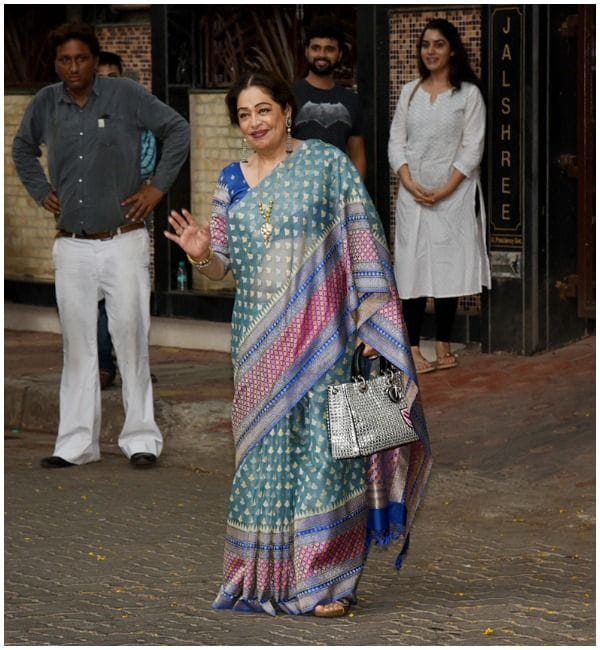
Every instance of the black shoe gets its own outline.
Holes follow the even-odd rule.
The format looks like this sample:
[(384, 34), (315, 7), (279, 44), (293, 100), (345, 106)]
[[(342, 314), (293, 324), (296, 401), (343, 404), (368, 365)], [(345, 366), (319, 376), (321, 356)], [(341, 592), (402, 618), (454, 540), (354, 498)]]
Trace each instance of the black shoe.
[(44, 458), (40, 461), (40, 465), (45, 468), (61, 468), (74, 466), (75, 464), (65, 460), (63, 458), (56, 456), (52, 456)]
[(132, 455), (130, 459), (130, 463), (134, 466), (140, 468), (146, 468), (154, 466), (157, 462), (157, 458), (154, 454), (146, 452), (139, 452)]
[(101, 390), (105, 390), (114, 384), (115, 374), (109, 371), (105, 370), (100, 370), (99, 374), (100, 378), (100, 382)]

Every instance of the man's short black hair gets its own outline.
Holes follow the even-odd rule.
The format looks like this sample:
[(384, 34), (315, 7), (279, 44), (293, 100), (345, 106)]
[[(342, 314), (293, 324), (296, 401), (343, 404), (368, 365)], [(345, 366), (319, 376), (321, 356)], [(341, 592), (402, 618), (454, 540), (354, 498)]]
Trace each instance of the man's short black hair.
[(121, 76), (123, 72), (123, 64), (121, 56), (115, 53), (101, 50), (99, 53), (98, 65), (113, 65), (117, 67)]
[(90, 51), (93, 56), (98, 56), (100, 51), (100, 45), (93, 28), (89, 25), (79, 22), (70, 22), (62, 25), (51, 31), (48, 36), (48, 40), (53, 57), (56, 58), (57, 48), (70, 40), (78, 40), (88, 45)]
[(346, 41), (343, 28), (337, 23), (330, 20), (326, 20), (322, 19), (314, 22), (308, 27), (306, 31), (305, 46), (308, 47), (312, 38), (329, 38), (337, 41), (340, 51), (344, 50), (346, 43)]

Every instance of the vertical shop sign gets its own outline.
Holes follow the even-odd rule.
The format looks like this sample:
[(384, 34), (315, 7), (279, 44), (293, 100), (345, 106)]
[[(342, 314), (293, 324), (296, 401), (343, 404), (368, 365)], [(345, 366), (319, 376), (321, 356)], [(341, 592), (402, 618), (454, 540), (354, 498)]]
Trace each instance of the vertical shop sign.
[(521, 278), (521, 260), (523, 248), (522, 144), (523, 132), (523, 87), (522, 56), (523, 18), (520, 8), (498, 6), (493, 9), (491, 14), (490, 91), (489, 109), (491, 116), (491, 142), (490, 169), (491, 175), (490, 244), (493, 277)]

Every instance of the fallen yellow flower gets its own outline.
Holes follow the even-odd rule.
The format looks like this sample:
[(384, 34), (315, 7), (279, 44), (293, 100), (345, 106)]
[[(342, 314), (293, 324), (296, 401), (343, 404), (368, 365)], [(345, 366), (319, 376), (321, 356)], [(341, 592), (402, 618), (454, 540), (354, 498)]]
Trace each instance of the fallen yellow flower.
[(89, 552), (88, 555), (92, 557), (94, 557), (99, 561), (103, 561), (107, 560), (107, 557), (102, 555), (97, 554), (93, 552)]
[(484, 635), (489, 636), (493, 634), (494, 634), (494, 629), (490, 627), (489, 627), (484, 631)]

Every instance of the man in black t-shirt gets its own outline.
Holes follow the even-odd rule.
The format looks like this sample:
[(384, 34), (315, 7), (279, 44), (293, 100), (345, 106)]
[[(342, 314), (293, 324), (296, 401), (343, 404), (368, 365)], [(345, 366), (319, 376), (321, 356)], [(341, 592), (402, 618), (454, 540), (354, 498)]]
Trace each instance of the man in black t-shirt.
[(362, 133), (362, 112), (358, 95), (350, 90), (335, 84), (334, 73), (341, 59), (345, 43), (343, 30), (336, 25), (328, 23), (319, 23), (309, 28), (307, 32), (305, 54), (309, 69), (307, 77), (294, 83), (293, 90), (297, 105), (297, 110), (293, 132), (294, 137), (301, 139), (317, 138), (334, 145), (347, 153), (363, 178), (366, 172), (366, 154), (364, 140)]

